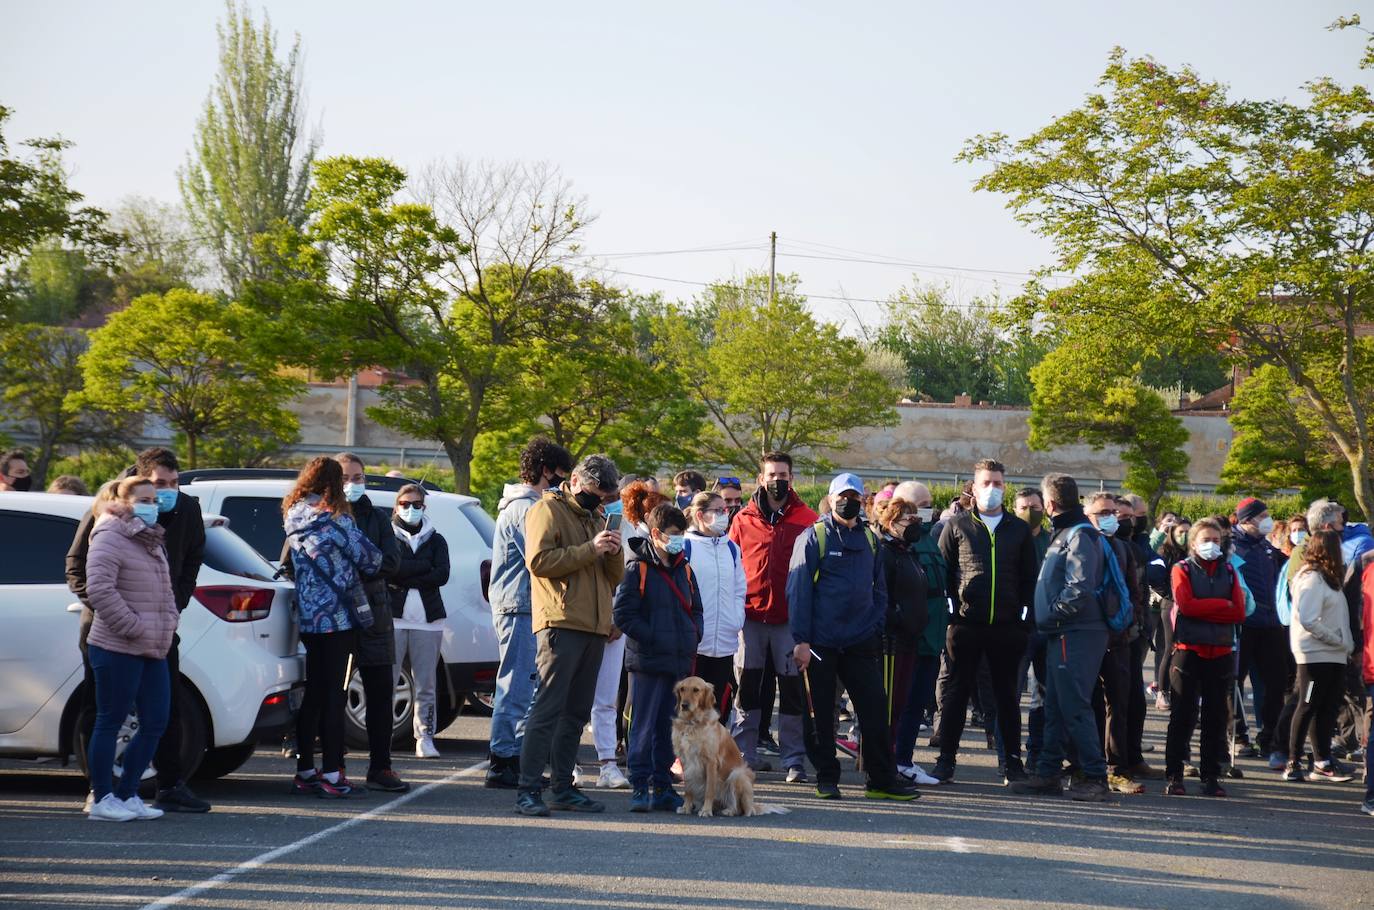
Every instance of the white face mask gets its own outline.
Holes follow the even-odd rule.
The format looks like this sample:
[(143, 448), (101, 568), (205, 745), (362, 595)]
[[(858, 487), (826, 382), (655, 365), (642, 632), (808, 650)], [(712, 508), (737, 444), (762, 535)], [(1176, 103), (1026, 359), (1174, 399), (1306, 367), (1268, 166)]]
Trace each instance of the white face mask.
[(1257, 528), (1261, 534), (1266, 535), (1270, 534), (1274, 529), (1275, 523), (1272, 517), (1267, 516), (1257, 523)]
[(1218, 560), (1222, 555), (1222, 549), (1219, 543), (1209, 541), (1204, 543), (1199, 544), (1196, 548), (1196, 553), (1199, 558), (1208, 561)]
[(1289, 538), (1292, 544), (1295, 546), (1301, 545), (1309, 536), (1308, 532), (1303, 530), (1299, 530), (1290, 533)]
[(923, 524), (928, 525), (931, 523), (934, 517), (934, 509), (931, 507), (917, 508), (917, 514)]
[(711, 532), (717, 536), (724, 535), (728, 529), (729, 525), (729, 515), (724, 513), (714, 515), (711, 522)]
[(1002, 505), (1004, 497), (1004, 489), (997, 487), (988, 487), (975, 490), (976, 502), (979, 510), (986, 513), (994, 511)]

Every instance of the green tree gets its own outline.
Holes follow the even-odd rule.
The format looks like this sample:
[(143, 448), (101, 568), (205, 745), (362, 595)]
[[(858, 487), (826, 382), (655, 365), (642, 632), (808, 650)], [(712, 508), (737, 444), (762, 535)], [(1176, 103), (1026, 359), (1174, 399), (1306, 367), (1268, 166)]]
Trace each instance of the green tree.
[[(1147, 499), (1153, 515), (1162, 497), (1186, 477), (1189, 458), (1183, 447), (1190, 439), (1187, 431), (1159, 394), (1121, 371), (1111, 348), (1090, 341), (1088, 344), (1062, 343), (1031, 371), (1033, 386), (1028, 447), (1040, 451), (1080, 441), (1100, 450), (1108, 445), (1120, 446), (1127, 470), (1123, 485)], [(1138, 372), (1139, 366), (1126, 368)]]
[(266, 15), (261, 25), (255, 24), (248, 9), (229, 0), (224, 21), (217, 26), (220, 68), (197, 125), (193, 148), (179, 174), (180, 189), (191, 224), (203, 239), (230, 294), (237, 297), (246, 282), (267, 277), (255, 239), (281, 221), (298, 228), (304, 221), (311, 165), (319, 144), (318, 134), (307, 135), (299, 35), (284, 59), (280, 59), (277, 38)]
[(1262, 366), (1240, 384), (1231, 404), (1233, 439), (1221, 476), (1220, 492), (1269, 495), (1286, 488), (1298, 488), (1305, 502), (1323, 496), (1349, 502), (1352, 494), (1348, 465), (1322, 426), (1320, 418), (1294, 386), (1287, 373), (1275, 365)]
[(48, 468), (61, 448), (67, 446), (100, 447), (114, 444), (128, 437), (126, 424), (118, 414), (98, 409), (73, 407), (71, 399), (84, 388), (79, 359), (87, 347), (86, 333), (79, 330), (32, 324), (19, 324), (0, 332), (0, 398), (7, 421), (31, 429), (37, 438), (34, 445), (32, 469), (35, 489), (41, 489), (46, 482)]
[(1358, 506), (1366, 516), (1374, 515), (1374, 435), (1366, 402), (1374, 340), (1361, 335), (1361, 327), (1374, 321), (1374, 197), (1368, 172), (1374, 157), (1374, 98), (1365, 86), (1343, 87), (1327, 77), (1310, 82), (1306, 102), (1238, 100), (1186, 68), (1174, 72), (1150, 59), (1131, 59), (1114, 51), (1099, 87), (1081, 106), (1020, 141), (996, 133), (969, 141), (960, 158), (992, 165), (977, 188), (1007, 194), (1016, 217), (1056, 244), (1059, 270), (1076, 277), (1053, 291), (1037, 283), (1017, 302), (1021, 317), (1064, 331), (1079, 326), (1111, 326), (1107, 340), (1147, 353), (1226, 351), (1231, 360), (1254, 368), (1270, 362), (1284, 370), (1348, 465)]
[(182, 208), (145, 197), (131, 196), (122, 200), (111, 213), (111, 224), (124, 240), (114, 262), (109, 302), (112, 309), (122, 309), (137, 297), (150, 293), (161, 294), (178, 287), (191, 288), (207, 276), (207, 264), (201, 255), (200, 246)]
[(203, 441), (233, 438), (248, 426), (279, 439), (293, 439), (298, 429), (296, 418), (282, 406), (301, 391), (301, 382), (280, 373), (277, 360), (261, 343), (261, 333), (269, 331), (252, 311), (237, 303), (222, 304), (211, 295), (175, 288), (165, 294), (140, 296), (91, 335), (90, 349), (80, 358), (86, 389), (75, 398), (78, 405), (159, 416), (184, 438), (189, 467), (197, 467)]
[(789, 451), (804, 464), (825, 465), (818, 449), (845, 450), (849, 432), (856, 428), (894, 425), (898, 419), (894, 405), (901, 392), (866, 364), (867, 353), (857, 340), (842, 336), (837, 325), (819, 321), (809, 312), (794, 275), (778, 276), (775, 299), (768, 301), (768, 275), (751, 274), (738, 284), (714, 284), (690, 306), (669, 308), (660, 322), (663, 349), (712, 420), (703, 434), (702, 451), (712, 462), (752, 471), (763, 453), (773, 450)]
[(581, 203), (555, 171), (541, 166), (471, 166), (461, 161), (429, 170), (419, 190), (428, 203), (397, 202), (408, 181), (405, 172), (385, 160), (338, 157), (317, 162), (307, 225), (301, 230), (282, 229), (273, 240), (282, 271), (282, 281), (256, 289), (254, 303), (282, 326), (288, 357), (327, 376), (343, 376), (365, 367), (386, 367), (408, 378), (381, 388), (384, 404), (368, 411), (375, 420), (412, 436), (438, 442), (448, 455), (460, 493), (472, 490), (471, 465), (477, 438), (539, 410), (520, 410), (529, 387), (520, 381), (598, 321), (614, 294), (593, 282), (579, 282), (564, 266), (585, 223)]

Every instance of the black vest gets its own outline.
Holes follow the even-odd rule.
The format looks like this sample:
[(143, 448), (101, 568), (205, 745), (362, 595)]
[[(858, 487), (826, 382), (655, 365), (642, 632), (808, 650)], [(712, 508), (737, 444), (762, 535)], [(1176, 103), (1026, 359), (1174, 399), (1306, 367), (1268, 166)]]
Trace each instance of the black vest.
[[(1234, 624), (1211, 622), (1184, 615), (1181, 610), (1176, 608), (1174, 639), (1176, 643), (1215, 646), (1234, 646)], [(1230, 601), (1234, 584), (1234, 570), (1224, 555), (1215, 575), (1210, 575), (1191, 557), (1183, 562), (1194, 598), (1218, 598)]]

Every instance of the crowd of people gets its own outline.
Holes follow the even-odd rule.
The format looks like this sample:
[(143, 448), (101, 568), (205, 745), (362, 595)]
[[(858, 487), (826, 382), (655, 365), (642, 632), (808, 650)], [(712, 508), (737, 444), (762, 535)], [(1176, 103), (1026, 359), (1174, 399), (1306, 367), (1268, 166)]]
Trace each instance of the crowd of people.
[[(819, 799), (841, 799), (841, 754), (857, 758), (867, 799), (904, 801), (955, 781), (971, 708), (1011, 792), (1097, 802), (1162, 781), (1162, 793), (1182, 797), (1193, 775), (1203, 796), (1225, 798), (1241, 757), (1261, 759), (1286, 782), (1351, 781), (1356, 760), (1365, 763), (1364, 813), (1374, 815), (1374, 787), (1367, 744), (1374, 684), (1374, 537), (1337, 502), (1319, 498), (1304, 514), (1277, 520), (1257, 497), (1243, 498), (1230, 515), (1150, 517), (1141, 497), (1080, 490), (1073, 477), (1052, 472), (1037, 486), (1010, 491), (1002, 463), (982, 459), (959, 497), (938, 513), (929, 487), (913, 480), (870, 490), (854, 473), (836, 475), (815, 510), (801, 499), (787, 453), (764, 454), (750, 496), (740, 478), (681, 471), (662, 491), (653, 477), (624, 477), (604, 454), (575, 460), (567, 450), (539, 436), (520, 452), (520, 480), (503, 491), (495, 527), (488, 595), (500, 652), (485, 784), (515, 791), (517, 813), (605, 811), (584, 789), (629, 789), (631, 812), (681, 808), (671, 736), (677, 682), (693, 675), (712, 685), (719, 716), (749, 768), (813, 787)], [(424, 488), (405, 484), (389, 514), (369, 502), (362, 459), (344, 453), (310, 460), (283, 501), (283, 572), (293, 579), (308, 680), (297, 722), (294, 792), (338, 799), (365, 789), (408, 790), (391, 765), (391, 685), (403, 663), (414, 672), (416, 755), (435, 758), (435, 670), (446, 611), (440, 591), (450, 574), (447, 544), (427, 518)], [(88, 609), (83, 623), (92, 819), (121, 821), (211, 808), (185, 785), (176, 733), (178, 615), (189, 604), (205, 543), (199, 506), (179, 489), (176, 457), (162, 448), (144, 451), (124, 476), (101, 487), (68, 555), (68, 583)], [(344, 765), (344, 678), (356, 666), (368, 699), (369, 766), (362, 786), (349, 781)], [(1168, 719), (1162, 770), (1148, 763), (1143, 735), (1150, 694)], [(28, 463), (14, 451), (0, 458), (5, 489), (27, 489)], [(141, 720), (114, 779), (114, 738), (132, 709)], [(589, 724), (598, 757), (591, 774), (577, 766), (578, 749)], [(152, 761), (159, 781), (153, 806), (140, 801), (137, 782)], [(928, 732), (929, 770), (916, 760)]]

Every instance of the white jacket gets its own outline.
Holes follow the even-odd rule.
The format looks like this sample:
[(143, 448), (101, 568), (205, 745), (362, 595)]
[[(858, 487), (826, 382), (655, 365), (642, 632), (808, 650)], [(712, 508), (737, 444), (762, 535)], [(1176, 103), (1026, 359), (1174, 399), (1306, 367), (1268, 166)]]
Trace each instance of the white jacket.
[(703, 605), (703, 636), (698, 648), (698, 654), (710, 657), (734, 656), (739, 646), (739, 635), (745, 620), (744, 610), (747, 582), (739, 551), (726, 537), (711, 537), (690, 529), (686, 534), (689, 562)]
[(1348, 604), (1342, 591), (1330, 587), (1320, 573), (1304, 567), (1291, 581), (1293, 613), (1290, 629), (1290, 645), (1296, 662), (1300, 664), (1331, 663), (1345, 664), (1354, 647), (1354, 639), (1350, 628)]

